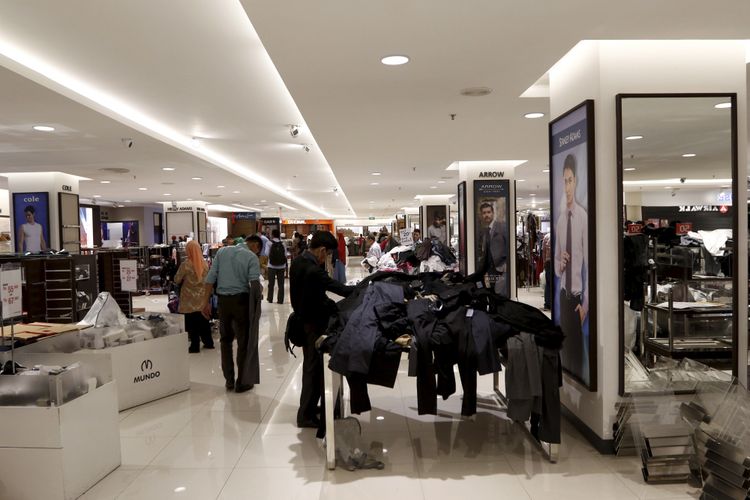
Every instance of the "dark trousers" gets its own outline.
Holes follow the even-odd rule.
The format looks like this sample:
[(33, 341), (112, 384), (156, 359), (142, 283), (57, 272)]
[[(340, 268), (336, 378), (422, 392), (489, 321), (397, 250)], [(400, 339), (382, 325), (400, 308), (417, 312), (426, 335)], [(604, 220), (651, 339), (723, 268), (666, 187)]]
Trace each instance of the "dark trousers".
[(566, 337), (562, 350), (562, 355), (565, 367), (580, 377), (584, 374), (585, 368), (583, 365), (584, 351), (582, 326), (579, 313), (576, 311), (576, 307), (581, 304), (581, 294), (575, 295), (564, 290), (560, 290), (560, 326)]
[(213, 346), (213, 340), (211, 336), (211, 329), (209, 320), (204, 317), (201, 311), (195, 311), (197, 312), (185, 313), (185, 328), (188, 333), (191, 346), (194, 349), (199, 349), (201, 340), (204, 346)]
[(275, 284), (278, 284), (278, 292), (277, 303), (284, 303), (285, 287), (285, 275), (286, 269), (275, 269), (268, 267), (268, 287), (267, 298), (269, 302), (273, 302), (274, 288)]
[(312, 324), (305, 324), (305, 344), (303, 347), (303, 360), (302, 387), (300, 397), (300, 405), (297, 416), (298, 423), (317, 419), (318, 404), (320, 403), (324, 385), (323, 362), (322, 355), (315, 347), (315, 342), (319, 336), (323, 333), (321, 329)]
[(554, 278), (552, 271), (552, 265), (551, 260), (544, 262), (545, 281), (544, 296), (544, 308), (550, 308), (550, 302), (552, 286)]
[(237, 372), (236, 385), (247, 385), (259, 383), (258, 336), (258, 329), (260, 313), (260, 284), (255, 280), (251, 285), (251, 292), (232, 295), (219, 295), (220, 336), (222, 369), (226, 382), (235, 384), (235, 366), (233, 352), (233, 341), (237, 339)]

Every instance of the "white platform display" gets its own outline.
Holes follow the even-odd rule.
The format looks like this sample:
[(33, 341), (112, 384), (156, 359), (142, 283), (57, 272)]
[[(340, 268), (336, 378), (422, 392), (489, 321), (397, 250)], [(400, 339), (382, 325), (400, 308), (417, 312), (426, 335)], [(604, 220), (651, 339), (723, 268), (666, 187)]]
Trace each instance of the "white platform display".
[(0, 498), (19, 500), (65, 500), (77, 498), (113, 470), (121, 464), (117, 390), (114, 382), (110, 382), (59, 407), (38, 407), (32, 406), (0, 407)]
[(81, 351), (110, 356), (111, 358), (113, 377), (117, 385), (118, 407), (120, 411), (190, 389), (187, 333), (180, 333), (136, 343), (96, 350)]

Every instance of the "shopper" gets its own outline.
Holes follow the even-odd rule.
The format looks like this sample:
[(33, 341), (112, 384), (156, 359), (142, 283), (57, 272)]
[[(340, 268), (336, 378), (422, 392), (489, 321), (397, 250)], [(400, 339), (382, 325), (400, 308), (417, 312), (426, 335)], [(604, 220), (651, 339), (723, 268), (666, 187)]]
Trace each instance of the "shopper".
[(174, 281), (180, 288), (178, 312), (185, 315), (185, 327), (188, 333), (190, 342), (189, 353), (196, 353), (200, 351), (201, 340), (205, 349), (214, 349), (214, 344), (211, 335), (211, 328), (208, 315), (204, 315), (203, 307), (207, 299), (206, 295), (209, 293), (204, 285), (204, 281), (208, 272), (208, 267), (201, 253), (200, 245), (194, 239), (186, 245), (187, 258), (181, 264), (175, 276)]
[[(255, 324), (255, 316), (260, 314), (260, 268), (257, 256), (243, 243), (222, 248), (217, 253), (205, 280), (207, 296), (215, 284), (218, 297), (222, 370), (224, 375), (226, 388), (240, 393), (252, 389), (254, 385), (260, 381), (259, 371), (257, 328), (251, 328), (251, 322)], [(237, 368), (235, 381), (235, 368), (233, 350), (233, 342), (236, 338), (238, 345), (236, 360)], [(206, 297), (203, 309), (206, 315), (210, 314), (210, 306)], [(251, 335), (253, 330), (255, 334), (253, 339)]]
[(367, 254), (367, 258), (374, 257), (378, 261), (382, 255), (382, 250), (380, 246), (376, 241), (374, 236), (372, 234), (367, 236), (367, 243), (369, 247)]
[(412, 237), (414, 245), (421, 243), (422, 243), (421, 230), (417, 228), (414, 228), (412, 232)]
[(284, 304), (285, 286), (285, 277), (287, 265), (287, 253), (283, 243), (280, 238), (280, 231), (275, 228), (272, 232), (271, 247), (269, 253), (268, 276), (268, 284), (267, 299), (269, 303), (273, 303), (273, 298), (275, 285), (277, 285), (277, 304)]
[(335, 308), (335, 304), (325, 293), (330, 292), (346, 297), (355, 289), (332, 280), (323, 267), (329, 255), (337, 251), (337, 240), (329, 231), (317, 231), (311, 240), (309, 249), (293, 261), (290, 270), (290, 291), (292, 308), (305, 335), (305, 344), (303, 348), (303, 377), (297, 421), (298, 427), (318, 427), (320, 422), (317, 413), (323, 387), (323, 367), (322, 358), (315, 346), (315, 342), (326, 329), (330, 314)]
[(432, 240), (437, 240), (443, 243), (443, 244), (447, 244), (447, 240), (445, 223), (444, 218), (439, 214), (435, 214), (432, 225), (428, 227), (427, 232), (428, 237)]

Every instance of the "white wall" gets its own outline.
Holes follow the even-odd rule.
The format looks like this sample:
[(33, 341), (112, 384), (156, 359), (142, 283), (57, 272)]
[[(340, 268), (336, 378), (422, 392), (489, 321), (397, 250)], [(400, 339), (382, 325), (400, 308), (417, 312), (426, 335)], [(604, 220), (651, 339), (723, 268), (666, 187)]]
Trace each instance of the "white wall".
[[(596, 164), (597, 256), (597, 271), (598, 393), (591, 393), (566, 376), (561, 393), (563, 404), (574, 413), (602, 439), (611, 439), (615, 403), (618, 397), (619, 352), (617, 319), (619, 308), (617, 290), (613, 285), (619, 280), (617, 260), (619, 242), (617, 197), (615, 95), (621, 93), (737, 92), (739, 110), (746, 110), (745, 48), (742, 41), (583, 41), (550, 70), (550, 118), (554, 118), (586, 99), (595, 99)], [(738, 113), (739, 158), (746, 159), (746, 113)], [(747, 352), (747, 316), (740, 315), (739, 329), (741, 341), (739, 352)], [(736, 240), (747, 240), (747, 213), (743, 210), (738, 212), (740, 230)], [(737, 275), (747, 276), (747, 249), (741, 244)], [(746, 190), (740, 188), (736, 206), (746, 206)], [(739, 304), (747, 304), (747, 288), (739, 287)], [(744, 187), (746, 164), (740, 164), (740, 185)]]

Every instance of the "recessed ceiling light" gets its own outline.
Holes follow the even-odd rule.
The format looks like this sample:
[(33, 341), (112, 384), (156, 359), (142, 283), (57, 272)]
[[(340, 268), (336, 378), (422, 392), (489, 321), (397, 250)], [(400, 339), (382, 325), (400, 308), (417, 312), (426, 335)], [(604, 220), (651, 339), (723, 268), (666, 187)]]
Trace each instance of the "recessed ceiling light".
[(370, 185), (379, 185), (379, 182), (371, 182)]
[(724, 103), (719, 103), (714, 106), (717, 109), (724, 109), (731, 108), (732, 106), (731, 102), (722, 102)]
[(198, 181), (203, 179), (201, 178), (203, 177), (193, 177), (190, 179)]
[(525, 182), (525, 179), (518, 179), (517, 182)]
[(139, 187), (138, 190), (145, 191), (149, 189), (145, 187)]
[(108, 180), (103, 180), (99, 182), (102, 184), (109, 184), (112, 182)]
[(631, 135), (626, 137), (625, 136), (625, 140), (638, 140), (643, 139), (643, 136), (641, 135)]
[(217, 188), (225, 188), (225, 186), (223, 185), (217, 185)]
[(409, 57), (404, 55), (393, 55), (389, 56), (381, 57), (381, 63), (385, 65), (392, 66), (404, 65), (410, 61)]
[(37, 131), (50, 132), (55, 130), (55, 128), (51, 126), (41, 125), (34, 125), (32, 128)]
[(670, 186), (665, 186), (664, 189), (672, 189), (672, 187)]
[(537, 195), (535, 193), (532, 193), (529, 195), (533, 197)]
[(96, 194), (98, 195), (93, 195), (94, 198), (99, 198), (102, 196), (100, 195)]
[(637, 169), (634, 167), (629, 167), (624, 169), (626, 171), (634, 171)]
[(436, 186), (431, 186), (428, 188), (432, 189), (436, 189), (438, 187)]
[(173, 171), (176, 169), (173, 167), (162, 167), (162, 170), (165, 171)]
[(442, 180), (440, 180), (436, 182), (439, 184), (443, 184), (447, 181)]
[(239, 194), (240, 192), (241, 191), (236, 190), (231, 193), (235, 194)]
[(381, 172), (372, 172), (371, 175), (376, 176), (380, 176), (381, 174)]
[(170, 196), (173, 194), (169, 193), (163, 193), (163, 196)]
[(193, 201), (193, 199), (191, 198), (187, 198), (187, 201)]
[(266, 200), (260, 200), (261, 203), (265, 203), (268, 201)]
[(541, 118), (545, 116), (545, 114), (541, 112), (532, 112), (524, 114), (524, 117), (530, 119), (534, 119)]
[(548, 169), (543, 169), (542, 172), (544, 173), (548, 173), (551, 171)]
[(688, 158), (696, 157), (696, 153), (686, 153), (681, 155), (683, 156), (681, 157)]
[(130, 200), (124, 200), (124, 202), (128, 203), (132, 201)]

